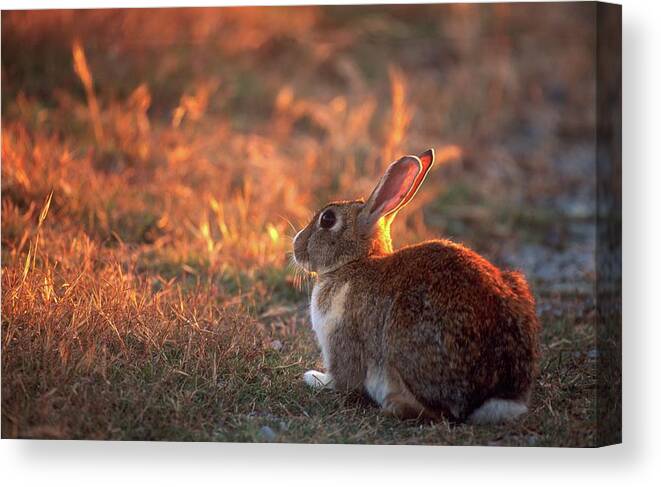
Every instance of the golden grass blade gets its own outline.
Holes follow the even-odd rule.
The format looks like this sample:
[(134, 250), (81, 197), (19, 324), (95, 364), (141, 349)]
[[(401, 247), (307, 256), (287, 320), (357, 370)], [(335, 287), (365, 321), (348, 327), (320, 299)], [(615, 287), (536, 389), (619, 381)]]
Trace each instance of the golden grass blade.
[(31, 246), (28, 250), (28, 253), (25, 262), (23, 270), (22, 279), (23, 283), (26, 279), (30, 269), (31, 257), (31, 250), (32, 252)]
[(406, 135), (410, 123), (412, 119), (412, 112), (408, 105), (407, 96), (407, 85), (405, 76), (401, 69), (393, 65), (389, 66), (389, 75), (391, 86), (391, 110), (387, 133), (387, 139), (382, 152), (382, 164), (389, 164), (396, 156), (400, 151), (400, 147)]
[(52, 189), (50, 193), (48, 196), (40, 213), (38, 223), (38, 228), (40, 228), (48, 213), (50, 206), (53, 194), (53, 190)]
[(103, 145), (104, 140), (104, 136), (99, 106), (96, 96), (94, 92), (92, 75), (88, 65), (84, 50), (79, 40), (75, 40), (73, 44), (72, 49), (74, 69), (84, 87), (86, 94), (90, 116), (96, 140), (99, 145)]

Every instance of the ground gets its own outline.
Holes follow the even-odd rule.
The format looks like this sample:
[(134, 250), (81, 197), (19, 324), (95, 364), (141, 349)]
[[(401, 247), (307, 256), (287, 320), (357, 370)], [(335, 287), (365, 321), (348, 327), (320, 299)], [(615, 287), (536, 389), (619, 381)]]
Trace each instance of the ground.
[[(596, 368), (594, 274), (594, 36), (591, 5), (483, 5), (351, 8), (2, 12), (2, 437), (101, 439), (548, 446), (589, 446), (595, 444)], [(290, 265), (291, 238), (315, 209), (329, 199), (365, 196), (390, 160), (434, 146), (439, 161), (414, 202), (405, 209), (392, 229), (395, 247), (441, 235), (465, 243), (501, 267), (522, 269), (532, 285), (543, 330), (541, 371), (532, 395), (530, 413), (515, 425), (483, 426), (405, 423), (383, 415), (361, 396), (307, 389), (302, 372), (322, 365), (306, 311), (311, 282)]]

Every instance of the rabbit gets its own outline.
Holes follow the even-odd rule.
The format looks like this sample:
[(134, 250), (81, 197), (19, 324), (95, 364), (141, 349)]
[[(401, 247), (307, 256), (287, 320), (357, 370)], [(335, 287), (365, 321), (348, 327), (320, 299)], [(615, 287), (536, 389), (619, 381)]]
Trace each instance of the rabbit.
[(316, 275), (310, 301), (310, 319), (321, 351), (325, 372), (310, 370), (303, 375), (304, 382), (312, 387), (364, 392), (387, 414), (403, 419), (443, 420), (481, 424), (511, 421), (525, 413), (536, 372), (539, 354), (539, 329), (534, 299), (522, 273), (501, 270), (467, 247), (447, 240), (432, 240), (393, 251), (390, 229), (394, 217), (416, 194), (433, 164), (435, 151), (430, 149), (418, 156), (407, 155), (391, 164), (367, 200), (333, 201), (315, 214), (309, 224), (294, 237), (294, 262), (306, 271)]

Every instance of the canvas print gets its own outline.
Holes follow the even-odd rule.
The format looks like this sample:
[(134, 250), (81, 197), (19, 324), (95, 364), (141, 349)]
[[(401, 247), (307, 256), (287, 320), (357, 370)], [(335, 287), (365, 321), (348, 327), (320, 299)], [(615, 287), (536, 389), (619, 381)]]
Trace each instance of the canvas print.
[(2, 11), (2, 438), (49, 439), (589, 447), (621, 442), (621, 7), (597, 2), (525, 3)]

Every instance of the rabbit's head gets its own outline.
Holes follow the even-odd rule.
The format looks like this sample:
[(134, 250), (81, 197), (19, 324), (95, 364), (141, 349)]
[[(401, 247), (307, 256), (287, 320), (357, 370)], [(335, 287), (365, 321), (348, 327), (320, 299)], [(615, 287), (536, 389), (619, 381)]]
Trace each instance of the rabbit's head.
[(391, 164), (367, 200), (339, 201), (330, 203), (316, 213), (306, 227), (294, 237), (294, 257), (296, 262), (307, 270), (321, 274), (335, 270), (348, 263), (372, 255), (386, 254), (392, 252), (390, 233), (390, 225), (396, 213), (412, 199), (425, 178), (433, 163), (434, 155), (433, 148), (417, 156), (405, 156)]

